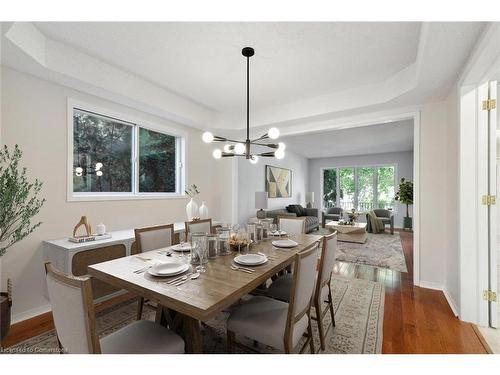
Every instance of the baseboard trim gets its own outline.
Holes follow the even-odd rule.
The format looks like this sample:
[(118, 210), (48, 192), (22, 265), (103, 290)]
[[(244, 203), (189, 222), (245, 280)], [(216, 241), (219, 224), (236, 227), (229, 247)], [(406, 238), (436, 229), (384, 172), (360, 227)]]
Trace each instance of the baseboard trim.
[(454, 302), (449, 293), (446, 289), (442, 289), (443, 293), (453, 313), (458, 319), (459, 317), (458, 309)]
[(29, 310), (13, 315), (11, 324), (16, 324), (26, 320), (31, 319), (49, 312), (51, 311), (51, 307), (49, 303), (46, 305), (42, 306)]
[(447, 290), (442, 284), (431, 282), (424, 281), (420, 281), (419, 285), (417, 286), (424, 288), (436, 290), (438, 290), (442, 292), (447, 302), (455, 317), (459, 318), (459, 316), (458, 309), (450, 295)]
[(421, 279), (418, 285), (418, 286), (424, 288), (443, 291), (444, 290), (444, 286), (441, 284), (433, 282), (423, 281)]

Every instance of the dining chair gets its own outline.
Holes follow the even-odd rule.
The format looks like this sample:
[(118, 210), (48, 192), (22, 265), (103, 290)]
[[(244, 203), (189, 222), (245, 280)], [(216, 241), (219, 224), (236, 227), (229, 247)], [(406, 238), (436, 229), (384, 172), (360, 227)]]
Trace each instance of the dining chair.
[(312, 332), (310, 313), (318, 255), (319, 240), (295, 255), (294, 262), (294, 269), (291, 296), (289, 303), (263, 296), (253, 296), (243, 302), (232, 311), (227, 322), (227, 344), (229, 353), (234, 352), (235, 346), (251, 351), (255, 350), (235, 340), (237, 336), (246, 337), (259, 343), (273, 347), (286, 353), (291, 353), (306, 332), (307, 339), (299, 352), (303, 352), (309, 343), (311, 353), (315, 353)]
[(61, 353), (82, 354), (177, 354), (184, 353), (184, 342), (182, 338), (171, 330), (151, 321), (146, 320), (136, 321), (100, 339), (97, 335), (93, 297), (90, 277), (75, 277), (67, 275), (59, 271), (49, 263), (45, 263), (46, 279), (54, 323)]
[[(168, 224), (166, 225), (160, 225), (156, 226), (139, 228), (134, 230), (136, 247), (138, 253), (140, 253), (171, 246), (174, 239), (174, 224)], [(137, 320), (141, 320), (144, 304), (144, 298), (140, 297), (138, 301)]]
[[(315, 308), (315, 315), (311, 315), (311, 319), (317, 321), (320, 340), (322, 350), (325, 350), (325, 338), (330, 328), (335, 326), (335, 320), (331, 290), (331, 280), (337, 252), (337, 231), (323, 237), (321, 255), (315, 285), (315, 290), (313, 298), (313, 304)], [(266, 296), (286, 302), (290, 300), (291, 292), (293, 284), (293, 278), (288, 274), (275, 280), (271, 285), (266, 292)], [(332, 323), (325, 329), (323, 324), (323, 320), (329, 310)], [(324, 310), (322, 307), (325, 302), (326, 304)]]
[(185, 234), (186, 242), (188, 239), (188, 234), (197, 232), (210, 234), (211, 232), (212, 234), (212, 219), (210, 218), (208, 219), (198, 220), (185, 222)]
[(283, 231), (287, 232), (287, 234), (305, 234), (306, 222), (306, 218), (302, 217), (278, 216), (278, 221), (279, 229)]

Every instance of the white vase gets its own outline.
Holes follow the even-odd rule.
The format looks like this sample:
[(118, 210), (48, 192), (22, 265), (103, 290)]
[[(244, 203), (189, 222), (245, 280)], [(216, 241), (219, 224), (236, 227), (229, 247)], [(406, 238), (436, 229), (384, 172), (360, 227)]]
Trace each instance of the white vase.
[(208, 217), (208, 209), (204, 202), (202, 202), (201, 206), (199, 208), (199, 214), (201, 219), (207, 219)]
[(189, 221), (190, 221), (194, 218), (192, 217), (198, 217), (199, 210), (198, 208), (198, 204), (191, 198), (187, 205), (186, 206), (186, 212), (188, 220)]

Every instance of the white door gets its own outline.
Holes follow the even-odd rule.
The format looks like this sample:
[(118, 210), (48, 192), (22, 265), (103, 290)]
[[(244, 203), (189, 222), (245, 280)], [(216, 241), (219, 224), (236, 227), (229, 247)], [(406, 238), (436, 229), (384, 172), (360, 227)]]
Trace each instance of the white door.
[(478, 186), (481, 202), (478, 214), (478, 230), (479, 262), (478, 267), (480, 282), (480, 322), (496, 328), (498, 324), (497, 309), (495, 298), (497, 291), (497, 254), (499, 244), (497, 238), (497, 213), (498, 207), (495, 203), (497, 195), (497, 154), (496, 150), (497, 118), (497, 112), (495, 106), (490, 105), (497, 100), (497, 81), (482, 84), (478, 89), (478, 111), (477, 115), (478, 135)]

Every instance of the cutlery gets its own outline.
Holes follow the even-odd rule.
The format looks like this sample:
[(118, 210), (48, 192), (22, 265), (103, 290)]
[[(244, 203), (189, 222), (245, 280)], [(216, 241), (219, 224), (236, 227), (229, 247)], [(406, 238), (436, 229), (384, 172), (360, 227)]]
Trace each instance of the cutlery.
[(145, 261), (150, 261), (153, 259), (149, 258), (145, 258), (140, 256), (137, 256), (134, 258), (139, 259)]
[(191, 275), (193, 274), (191, 273), (190, 273), (180, 276), (168, 281), (167, 284), (174, 284), (182, 280), (188, 279), (186, 278)]
[(137, 270), (133, 271), (133, 273), (138, 274), (142, 273), (146, 271), (152, 267), (151, 265), (149, 266), (147, 266)]
[[(177, 282), (172, 285), (176, 286), (179, 286), (183, 284), (188, 281), (187, 275), (185, 279), (184, 278)], [(191, 274), (190, 278), (188, 279), (192, 280), (197, 279), (200, 275), (200, 273), (198, 272)]]
[(231, 266), (232, 271), (233, 270), (237, 270), (251, 274), (253, 274), (254, 270), (252, 270), (248, 269), (235, 266)]

